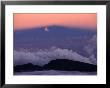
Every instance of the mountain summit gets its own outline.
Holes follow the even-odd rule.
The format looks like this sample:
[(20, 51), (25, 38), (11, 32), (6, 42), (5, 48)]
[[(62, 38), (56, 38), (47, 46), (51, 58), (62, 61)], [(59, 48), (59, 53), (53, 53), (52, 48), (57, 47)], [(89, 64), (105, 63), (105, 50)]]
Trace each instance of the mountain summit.
[(74, 28), (76, 27), (72, 28), (63, 26), (52, 25), (50, 26), (33, 28), (25, 29), (27, 30), (22, 30), (14, 31), (14, 47), (15, 49), (22, 48), (31, 48), (35, 49), (36, 48), (43, 49), (47, 49), (53, 46), (59, 47), (60, 48), (71, 49), (77, 51), (81, 50), (81, 48), (85, 46), (87, 43), (89, 39), (91, 39), (92, 36), (96, 35), (96, 31), (94, 30), (82, 28)]

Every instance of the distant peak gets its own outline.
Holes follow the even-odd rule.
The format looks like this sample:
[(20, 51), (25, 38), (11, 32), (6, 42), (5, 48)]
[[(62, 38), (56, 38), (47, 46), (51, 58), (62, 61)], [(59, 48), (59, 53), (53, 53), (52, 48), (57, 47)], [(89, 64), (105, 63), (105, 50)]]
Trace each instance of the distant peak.
[(49, 31), (48, 27), (45, 27), (44, 29), (47, 33)]

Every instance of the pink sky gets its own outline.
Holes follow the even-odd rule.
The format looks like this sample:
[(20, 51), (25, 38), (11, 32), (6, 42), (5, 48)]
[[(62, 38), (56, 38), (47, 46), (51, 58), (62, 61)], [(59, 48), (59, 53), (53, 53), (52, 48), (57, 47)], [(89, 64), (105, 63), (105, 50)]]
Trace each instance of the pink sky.
[(81, 13), (75, 14), (77, 13), (69, 14), (65, 13), (67, 14), (60, 14), (54, 13), (56, 14), (52, 13), (54, 14), (48, 13), (44, 14), (40, 13), (42, 14), (34, 13), (17, 13), (15, 14), (14, 15), (14, 30), (22, 29), (26, 28), (25, 29), (27, 28), (38, 27), (42, 26), (55, 25), (67, 26), (72, 27), (80, 27), (95, 28), (96, 30), (97, 24), (97, 14), (95, 13)]

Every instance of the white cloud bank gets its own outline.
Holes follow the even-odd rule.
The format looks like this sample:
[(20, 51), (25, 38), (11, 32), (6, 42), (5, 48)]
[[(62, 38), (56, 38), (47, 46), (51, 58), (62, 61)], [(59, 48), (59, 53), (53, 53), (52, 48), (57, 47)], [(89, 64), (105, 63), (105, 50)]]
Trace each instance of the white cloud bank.
[(57, 59), (67, 59), (77, 61), (88, 63), (93, 64), (95, 63), (92, 63), (90, 59), (82, 56), (77, 53), (72, 51), (73, 50), (64, 49), (52, 47), (51, 49), (47, 50), (40, 50), (36, 52), (30, 52), (18, 51), (14, 50), (14, 65), (19, 65), (29, 63), (35, 64), (36, 66), (36, 64), (42, 66), (48, 63), (49, 61)]

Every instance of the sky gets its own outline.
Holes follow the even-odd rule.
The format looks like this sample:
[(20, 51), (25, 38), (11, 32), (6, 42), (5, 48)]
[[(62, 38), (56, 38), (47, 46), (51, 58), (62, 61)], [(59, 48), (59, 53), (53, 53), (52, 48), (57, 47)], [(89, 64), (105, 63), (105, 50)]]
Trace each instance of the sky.
[(48, 27), (50, 25), (57, 25), (71, 27), (79, 27), (96, 29), (97, 27), (97, 14), (95, 13), (15, 13), (14, 16), (14, 30), (20, 30), (32, 28), (37, 27), (46, 26)]

